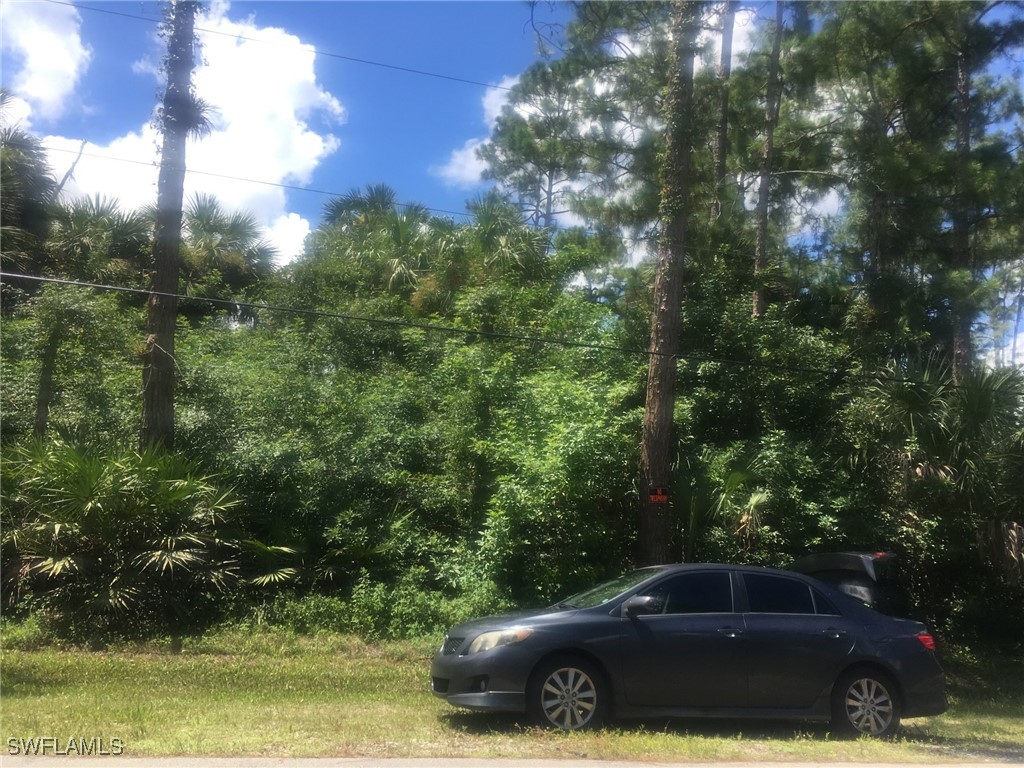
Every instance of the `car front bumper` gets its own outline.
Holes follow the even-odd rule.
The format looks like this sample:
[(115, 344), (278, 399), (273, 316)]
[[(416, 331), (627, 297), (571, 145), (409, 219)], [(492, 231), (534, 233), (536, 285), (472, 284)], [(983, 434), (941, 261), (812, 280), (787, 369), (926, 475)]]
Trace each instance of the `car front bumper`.
[(444, 699), (454, 706), (482, 711), (505, 712), (526, 712), (525, 693), (527, 682), (536, 660), (535, 654), (519, 645), (496, 648), (482, 653), (465, 655), (437, 653), (431, 667), (431, 688), (434, 695)]

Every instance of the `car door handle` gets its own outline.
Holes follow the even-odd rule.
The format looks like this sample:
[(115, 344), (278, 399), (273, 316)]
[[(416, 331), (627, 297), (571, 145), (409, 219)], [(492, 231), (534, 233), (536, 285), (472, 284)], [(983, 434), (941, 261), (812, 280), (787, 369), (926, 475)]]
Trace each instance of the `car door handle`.
[(734, 638), (742, 634), (743, 630), (736, 628), (722, 628), (718, 630), (718, 633), (727, 637)]
[(835, 639), (841, 638), (847, 634), (846, 631), (837, 629), (830, 628), (828, 629), (822, 630), (822, 634)]

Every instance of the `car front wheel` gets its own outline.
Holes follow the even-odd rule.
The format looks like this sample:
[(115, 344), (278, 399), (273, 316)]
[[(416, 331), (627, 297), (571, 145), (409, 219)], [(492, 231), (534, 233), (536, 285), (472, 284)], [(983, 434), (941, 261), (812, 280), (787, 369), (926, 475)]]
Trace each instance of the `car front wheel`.
[(542, 664), (532, 675), (527, 692), (528, 706), (531, 719), (539, 725), (567, 730), (576, 730), (597, 727), (602, 723), (608, 706), (608, 688), (600, 671), (582, 659), (568, 657), (551, 660)]
[(866, 735), (883, 738), (893, 735), (900, 725), (900, 709), (894, 684), (886, 675), (870, 670), (860, 670), (844, 675), (836, 684), (833, 694), (833, 727), (838, 733), (850, 736)]

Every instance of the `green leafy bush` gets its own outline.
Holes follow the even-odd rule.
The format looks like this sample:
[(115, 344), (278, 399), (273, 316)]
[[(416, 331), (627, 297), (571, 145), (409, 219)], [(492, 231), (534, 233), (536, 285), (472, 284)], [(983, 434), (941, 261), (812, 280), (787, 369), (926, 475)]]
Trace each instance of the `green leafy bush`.
[(27, 602), (56, 634), (78, 642), (122, 634), (149, 636), (161, 633), (182, 634), (212, 619), (220, 599), (240, 578), (233, 518), (237, 503), (232, 496), (179, 457), (156, 451), (103, 455), (58, 440), (9, 451), (3, 462), (4, 499), (3, 506), (4, 603)]
[(316, 634), (320, 632), (350, 632), (351, 612), (348, 603), (339, 597), (314, 593), (300, 596), (290, 593), (280, 593), (257, 613), (259, 622), (288, 629), (299, 634)]

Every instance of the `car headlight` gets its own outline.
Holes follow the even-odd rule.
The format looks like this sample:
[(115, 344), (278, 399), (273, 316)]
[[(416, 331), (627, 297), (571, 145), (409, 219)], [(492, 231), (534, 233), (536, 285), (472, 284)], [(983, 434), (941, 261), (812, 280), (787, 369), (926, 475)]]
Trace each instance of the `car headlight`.
[(534, 632), (531, 628), (515, 627), (509, 629), (485, 632), (475, 638), (467, 650), (467, 654), (472, 654), (487, 651), (497, 647), (522, 642)]

